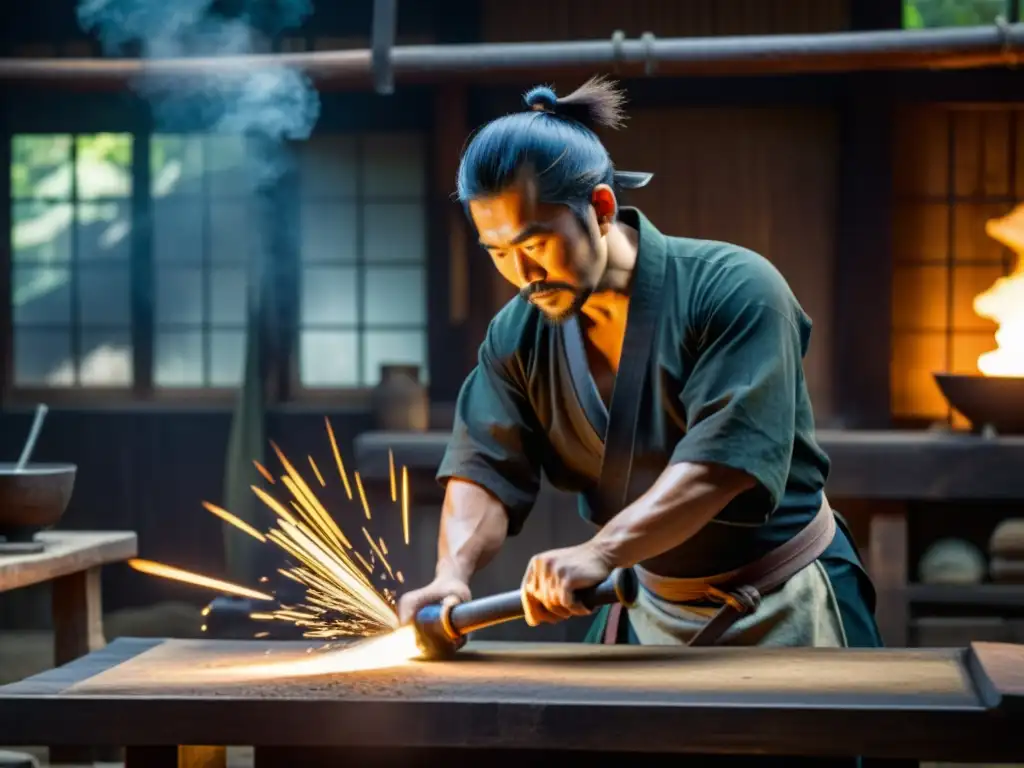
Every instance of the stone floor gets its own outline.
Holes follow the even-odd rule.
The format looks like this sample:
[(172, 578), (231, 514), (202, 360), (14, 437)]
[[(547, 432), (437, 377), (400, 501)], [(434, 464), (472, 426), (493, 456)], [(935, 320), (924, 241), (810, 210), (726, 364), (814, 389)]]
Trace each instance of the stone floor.
[[(144, 609), (128, 610), (110, 614), (104, 618), (108, 639), (125, 636), (136, 637), (171, 637), (184, 638), (200, 636), (199, 608), (191, 604), (167, 603)], [(0, 685), (16, 681), (51, 668), (53, 663), (53, 651), (52, 636), (46, 632), (2, 632), (0, 636)], [(246, 746), (228, 749), (228, 768), (251, 768), (253, 764), (252, 750)], [(44, 747), (32, 747), (13, 750), (33, 755), (42, 767), (59, 768), (87, 768), (83, 766), (69, 766), (49, 763), (47, 751)], [(954, 768), (959, 764), (945, 763), (923, 763), (921, 768)], [(97, 762), (91, 768), (121, 768), (123, 764)], [(981, 768), (1024, 768), (1024, 764), (1000, 766), (989, 764)]]

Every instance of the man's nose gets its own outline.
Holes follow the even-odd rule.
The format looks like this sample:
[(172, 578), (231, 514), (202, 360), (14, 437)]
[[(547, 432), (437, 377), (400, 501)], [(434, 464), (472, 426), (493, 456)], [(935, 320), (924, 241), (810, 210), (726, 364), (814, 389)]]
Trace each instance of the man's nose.
[(516, 254), (517, 271), (523, 283), (530, 283), (543, 281), (547, 274), (545, 269), (538, 263), (522, 251), (520, 249)]

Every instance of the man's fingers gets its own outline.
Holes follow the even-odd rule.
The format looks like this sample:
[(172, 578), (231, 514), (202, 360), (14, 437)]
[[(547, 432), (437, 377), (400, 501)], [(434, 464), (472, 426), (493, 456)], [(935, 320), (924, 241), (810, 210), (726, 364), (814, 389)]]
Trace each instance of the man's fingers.
[(413, 617), (418, 607), (419, 590), (405, 595), (398, 601), (398, 615), (400, 624), (407, 624)]
[(439, 603), (446, 605), (453, 605), (472, 599), (468, 587), (454, 583), (442, 585), (431, 585), (409, 593), (400, 598), (398, 605), (398, 615), (400, 624), (406, 624), (412, 621), (419, 610), (428, 605)]
[(522, 590), (522, 603), (524, 611), (524, 618), (529, 626), (535, 627), (542, 624), (559, 622), (562, 618), (552, 611), (545, 603), (542, 597), (526, 590)]
[(543, 608), (533, 595), (524, 588), (521, 592), (521, 598), (525, 621), (529, 626), (534, 627), (540, 623), (539, 616)]
[(571, 614), (565, 606), (559, 604), (552, 590), (543, 586), (538, 590), (525, 592), (529, 597), (531, 603), (534, 620), (538, 623), (553, 623), (568, 618)]
[(461, 596), (454, 594), (448, 594), (441, 602), (442, 606), (453, 606), (463, 602)]
[(566, 612), (566, 617), (586, 615), (590, 613), (587, 608), (577, 601), (573, 590), (563, 589), (557, 591), (554, 603)]

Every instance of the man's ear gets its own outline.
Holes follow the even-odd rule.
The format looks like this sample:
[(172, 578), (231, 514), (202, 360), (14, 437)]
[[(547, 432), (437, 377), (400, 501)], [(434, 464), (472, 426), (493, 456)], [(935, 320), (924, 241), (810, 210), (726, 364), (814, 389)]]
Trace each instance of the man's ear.
[(591, 198), (591, 204), (595, 211), (599, 227), (602, 235), (606, 235), (614, 222), (617, 210), (617, 201), (613, 190), (609, 185), (601, 184), (594, 188)]

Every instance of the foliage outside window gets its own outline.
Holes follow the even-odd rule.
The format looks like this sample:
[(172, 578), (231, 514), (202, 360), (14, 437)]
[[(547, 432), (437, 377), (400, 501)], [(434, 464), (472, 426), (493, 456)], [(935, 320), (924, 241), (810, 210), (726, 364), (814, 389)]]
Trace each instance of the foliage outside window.
[(133, 382), (131, 287), (131, 136), (126, 134), (64, 135), (21, 135), (13, 137), (11, 159), (12, 228), (11, 233), (14, 385), (28, 387), (129, 387)]
[(910, 29), (984, 25), (994, 23), (998, 16), (1008, 17), (1011, 3), (1016, 0), (903, 0), (903, 28)]

